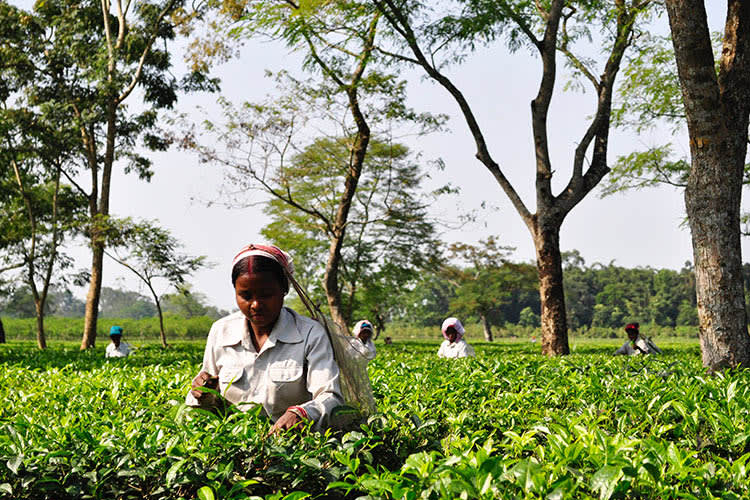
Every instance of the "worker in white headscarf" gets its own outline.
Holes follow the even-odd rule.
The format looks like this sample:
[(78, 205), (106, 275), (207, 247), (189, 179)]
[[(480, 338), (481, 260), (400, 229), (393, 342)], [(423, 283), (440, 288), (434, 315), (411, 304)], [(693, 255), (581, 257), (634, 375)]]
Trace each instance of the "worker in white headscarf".
[(376, 349), (372, 340), (373, 332), (373, 326), (368, 320), (361, 320), (355, 324), (352, 334), (358, 341), (350, 342), (355, 351), (369, 361), (375, 358), (376, 354)]
[(468, 344), (463, 338), (465, 331), (463, 326), (457, 318), (451, 317), (445, 320), (442, 325), (442, 334), (445, 339), (441, 345), (438, 352), (438, 357), (449, 358), (475, 357), (475, 353), (473, 347)]

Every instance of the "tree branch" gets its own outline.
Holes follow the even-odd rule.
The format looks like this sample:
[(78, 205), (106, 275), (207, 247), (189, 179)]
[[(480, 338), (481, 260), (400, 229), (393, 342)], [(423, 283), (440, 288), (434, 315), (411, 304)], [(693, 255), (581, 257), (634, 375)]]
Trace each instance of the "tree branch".
[(166, 15), (171, 11), (177, 0), (170, 0), (165, 7), (159, 14), (152, 32), (149, 37), (139, 60), (137, 68), (134, 73), (130, 83), (116, 101), (116, 105), (118, 105), (128, 97), (139, 81), (146, 58), (159, 31), (159, 25)]
[(407, 19), (394, 3), (393, 0), (374, 0), (375, 4), (390, 24), (405, 40), (412, 51), (418, 63), (427, 73), (431, 77), (444, 87), (453, 97), (459, 106), (475, 141), (477, 149), (476, 156), (494, 176), (522, 218), (528, 225), (532, 223), (532, 216), (519, 196), (498, 165), (492, 158), (487, 147), (486, 142), (471, 108), (460, 90), (446, 77), (428, 62), (418, 43), (415, 35)]

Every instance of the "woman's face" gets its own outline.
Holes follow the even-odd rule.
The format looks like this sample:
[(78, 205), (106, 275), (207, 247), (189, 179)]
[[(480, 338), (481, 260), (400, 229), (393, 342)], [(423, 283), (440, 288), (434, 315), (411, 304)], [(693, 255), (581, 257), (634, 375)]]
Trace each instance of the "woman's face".
[(257, 273), (243, 274), (238, 277), (235, 285), (236, 301), (240, 310), (250, 322), (254, 332), (258, 334), (270, 333), (279, 316), (281, 310), (283, 306), (284, 294), (280, 284), (272, 273)]
[(446, 334), (448, 339), (450, 343), (455, 343), (458, 337), (458, 333), (456, 329), (452, 326), (451, 326), (446, 329)]
[(373, 333), (371, 329), (367, 328), (361, 328), (359, 332), (358, 337), (361, 341), (365, 343), (371, 338), (372, 334)]

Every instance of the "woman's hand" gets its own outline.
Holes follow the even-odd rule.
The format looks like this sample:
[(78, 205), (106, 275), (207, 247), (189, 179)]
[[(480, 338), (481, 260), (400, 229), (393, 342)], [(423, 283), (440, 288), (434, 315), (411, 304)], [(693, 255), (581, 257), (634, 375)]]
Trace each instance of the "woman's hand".
[(289, 408), (274, 424), (270, 430), (269, 434), (275, 434), (289, 430), (296, 427), (300, 426), (304, 419), (296, 413)]
[(218, 385), (218, 378), (211, 376), (208, 372), (202, 371), (192, 380), (192, 387), (191, 394), (199, 400), (208, 394), (207, 392), (199, 390), (199, 388), (204, 387), (212, 389), (217, 389)]

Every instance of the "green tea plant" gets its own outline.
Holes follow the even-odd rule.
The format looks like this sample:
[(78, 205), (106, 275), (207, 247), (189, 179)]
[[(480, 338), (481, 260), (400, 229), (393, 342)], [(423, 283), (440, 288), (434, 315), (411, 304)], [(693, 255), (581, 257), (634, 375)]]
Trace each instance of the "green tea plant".
[(750, 376), (741, 370), (708, 377), (701, 367), (698, 344), (663, 344), (663, 357), (611, 357), (614, 344), (598, 345), (590, 341), (574, 347), (573, 355), (549, 360), (536, 353), (538, 346), (528, 343), (475, 344), (477, 359), (445, 360), (436, 358), (437, 343), (405, 342), (379, 346), (378, 356), (369, 367), (379, 412), (343, 431), (316, 433), (309, 430), (268, 437), (270, 424), (259, 411), (212, 413), (182, 405), (190, 381), (199, 368), (203, 344), (186, 342), (168, 350), (146, 345), (127, 359), (104, 360), (102, 349), (81, 353), (75, 346), (55, 345), (41, 353), (30, 344), (12, 343), (0, 347), (0, 494), (8, 498), (284, 499), (321, 498), (451, 499), (456, 498), (747, 498), (750, 494), (747, 472), (750, 455)]

